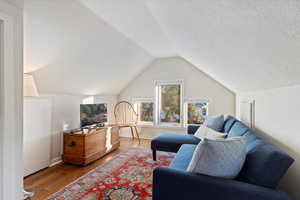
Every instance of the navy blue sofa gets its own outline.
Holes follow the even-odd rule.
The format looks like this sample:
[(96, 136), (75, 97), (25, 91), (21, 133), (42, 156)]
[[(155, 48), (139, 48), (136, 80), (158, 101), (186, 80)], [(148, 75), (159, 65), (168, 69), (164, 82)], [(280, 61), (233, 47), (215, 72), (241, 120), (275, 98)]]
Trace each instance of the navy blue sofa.
[[(191, 200), (195, 199), (212, 200), (291, 200), (287, 194), (276, 189), (280, 180), (294, 161), (289, 155), (260, 136), (253, 130), (249, 128), (244, 124), (233, 117), (228, 116), (225, 120), (223, 132), (228, 133), (228, 137), (245, 136), (247, 149), (247, 157), (243, 168), (238, 177), (234, 180), (213, 177), (189, 172), (186, 170), (192, 157), (194, 151), (197, 145), (200, 140), (193, 135), (199, 127), (195, 126), (188, 126), (188, 135), (164, 134), (153, 140), (154, 141), (151, 145), (152, 151), (161, 150), (173, 152), (177, 151), (176, 155), (169, 167), (158, 167), (154, 170), (153, 177), (153, 200)], [(184, 140), (182, 137), (186, 137)]]

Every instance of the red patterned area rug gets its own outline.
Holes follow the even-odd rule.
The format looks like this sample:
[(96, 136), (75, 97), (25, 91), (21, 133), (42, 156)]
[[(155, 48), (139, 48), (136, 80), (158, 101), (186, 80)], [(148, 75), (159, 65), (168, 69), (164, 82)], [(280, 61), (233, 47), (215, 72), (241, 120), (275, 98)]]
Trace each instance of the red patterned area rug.
[(162, 152), (158, 152), (157, 157), (157, 161), (153, 161), (151, 151), (143, 148), (131, 148), (119, 154), (114, 158), (103, 165), (96, 168), (78, 179), (74, 182), (48, 198), (48, 200), (152, 200), (152, 170), (158, 166), (168, 166), (173, 158), (175, 154)]

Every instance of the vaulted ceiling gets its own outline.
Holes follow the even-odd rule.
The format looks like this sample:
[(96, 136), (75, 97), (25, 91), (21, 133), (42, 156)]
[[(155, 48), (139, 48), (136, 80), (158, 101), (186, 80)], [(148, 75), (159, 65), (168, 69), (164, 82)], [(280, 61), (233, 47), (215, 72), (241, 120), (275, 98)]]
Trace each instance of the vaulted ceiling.
[(41, 91), (47, 93), (96, 94), (117, 94), (154, 59), (172, 56), (181, 56), (218, 81), (235, 92), (241, 92), (267, 89), (300, 84), (300, 0), (262, 0), (258, 1), (246, 0), (229, 0), (225, 1), (215, 0), (121, 0), (25, 0), (25, 70), (33, 71)]

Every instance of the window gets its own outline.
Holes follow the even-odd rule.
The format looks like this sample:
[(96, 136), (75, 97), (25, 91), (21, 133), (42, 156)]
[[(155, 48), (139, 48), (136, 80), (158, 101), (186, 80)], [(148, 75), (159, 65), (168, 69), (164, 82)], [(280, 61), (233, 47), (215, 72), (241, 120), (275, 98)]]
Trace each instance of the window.
[(140, 116), (139, 118), (141, 122), (153, 122), (154, 117), (153, 119), (154, 103), (152, 102), (144, 102), (140, 103), (140, 110), (139, 115), (140, 113), (139, 117)]
[(203, 124), (204, 120), (205, 120), (205, 116), (207, 116), (208, 112), (208, 102), (201, 100), (191, 100), (185, 102), (185, 124), (188, 125), (192, 125), (192, 124), (196, 125)]
[(156, 81), (156, 85), (157, 99), (156, 97), (158, 107), (157, 114), (158, 112), (158, 117), (157, 121), (159, 125), (174, 126), (181, 126), (182, 124), (182, 92), (182, 88), (183, 82), (181, 81), (168, 81), (164, 82), (160, 81)]
[(208, 114), (208, 108), (209, 102), (207, 99), (199, 98), (183, 98), (184, 91), (183, 90), (183, 86), (184, 84), (182, 80), (177, 80), (173, 81), (155, 81), (155, 98), (134, 98), (133, 100), (135, 109), (138, 113), (139, 119), (138, 123), (141, 125), (146, 125), (162, 127), (183, 127), (189, 125), (198, 125), (204, 122), (205, 118)]
[(135, 102), (134, 105), (135, 109), (138, 114), (138, 123), (140, 124), (149, 125), (153, 125), (154, 121), (154, 102), (150, 97), (149, 99), (145, 98), (146, 99), (136, 99), (132, 100)]

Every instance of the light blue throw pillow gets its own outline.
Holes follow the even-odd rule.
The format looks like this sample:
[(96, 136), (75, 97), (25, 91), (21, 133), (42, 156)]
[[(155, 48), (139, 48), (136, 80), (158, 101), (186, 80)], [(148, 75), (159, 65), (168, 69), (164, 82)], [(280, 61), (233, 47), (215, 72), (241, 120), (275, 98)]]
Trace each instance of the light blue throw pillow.
[(186, 171), (217, 177), (229, 179), (234, 179), (238, 175), (242, 168), (244, 164), (246, 156), (246, 147), (245, 142), (243, 137), (233, 137), (235, 138), (223, 139), (218, 139), (214, 140), (210, 139), (203, 139), (198, 145), (195, 150), (191, 161)]
[(215, 130), (216, 131), (221, 132), (223, 130), (224, 122), (224, 116), (222, 115), (218, 115), (220, 116), (208, 116), (205, 118), (204, 125), (210, 128)]

